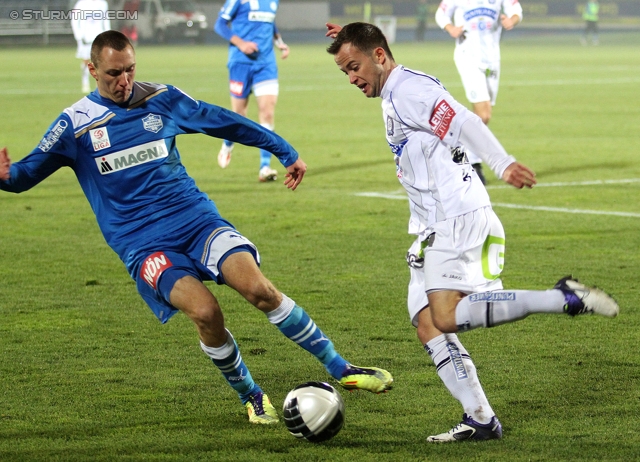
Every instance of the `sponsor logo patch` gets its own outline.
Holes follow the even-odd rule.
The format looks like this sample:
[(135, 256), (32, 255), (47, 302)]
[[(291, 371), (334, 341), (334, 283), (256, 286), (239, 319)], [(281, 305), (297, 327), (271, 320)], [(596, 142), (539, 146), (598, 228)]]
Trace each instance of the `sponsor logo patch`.
[(157, 115), (150, 113), (146, 117), (142, 119), (144, 129), (154, 133), (158, 133), (163, 127), (163, 123), (161, 117)]
[(255, 11), (251, 11), (248, 15), (248, 21), (260, 22), (273, 23), (275, 20), (275, 13)]
[(152, 287), (154, 290), (157, 289), (157, 283), (160, 276), (165, 270), (173, 265), (166, 255), (162, 252), (157, 252), (150, 255), (144, 262), (140, 271), (140, 275), (148, 285)]
[(108, 132), (106, 127), (103, 127), (95, 129), (89, 131), (90, 135), (91, 141), (93, 145), (94, 151), (99, 151), (107, 148), (111, 146), (109, 137)]
[(229, 85), (230, 91), (233, 95), (241, 96), (243, 91), (243, 86), (244, 88), (243, 82), (235, 81), (231, 80)]
[(447, 348), (449, 352), (450, 359), (455, 371), (457, 380), (460, 381), (468, 378), (468, 373), (465, 366), (459, 350), (457, 346), (453, 343), (447, 343)]
[(429, 121), (431, 128), (435, 135), (442, 139), (446, 136), (453, 118), (456, 114), (452, 107), (443, 99), (434, 109), (432, 113)]
[(158, 140), (152, 142), (137, 146), (121, 151), (107, 155), (94, 158), (101, 175), (105, 175), (146, 163), (158, 159), (168, 157), (168, 152), (164, 140)]
[(45, 152), (49, 151), (54, 144), (58, 141), (60, 137), (67, 127), (68, 123), (64, 120), (59, 120), (55, 126), (45, 135), (41, 141), (38, 146), (39, 149)]
[(507, 301), (516, 301), (516, 292), (484, 292), (482, 293), (478, 293), (472, 294), (468, 296), (470, 303), (484, 302)]

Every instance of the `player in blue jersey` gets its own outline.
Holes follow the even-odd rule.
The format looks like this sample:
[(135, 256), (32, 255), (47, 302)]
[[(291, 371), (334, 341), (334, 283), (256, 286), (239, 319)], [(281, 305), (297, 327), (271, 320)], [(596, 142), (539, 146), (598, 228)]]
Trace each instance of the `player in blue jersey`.
[[(275, 109), (279, 92), (278, 72), (274, 50), (274, 43), (281, 51), (283, 60), (289, 55), (289, 47), (284, 43), (275, 23), (275, 19), (279, 0), (253, 0), (247, 1), (227, 0), (220, 11), (214, 30), (223, 38), (230, 42), (228, 62), (231, 105), (233, 111), (243, 116), (247, 115), (249, 95), (253, 92), (257, 102), (259, 123), (270, 131), (275, 129)], [(277, 171), (270, 166), (271, 154), (268, 150), (260, 149), (260, 159), (259, 180), (263, 182), (277, 180)], [(230, 162), (233, 145), (233, 140), (224, 140), (218, 155), (218, 162), (221, 168), (226, 168)]]
[(274, 153), (287, 169), (284, 185), (295, 191), (306, 171), (306, 166), (291, 145), (271, 131), (231, 111), (193, 99), (173, 86), (134, 81), (136, 66), (134, 49), (126, 37), (116, 30), (99, 34), (92, 44), (90, 71), (97, 84), (96, 90), (65, 110), (53, 123), (36, 148), (22, 160), (11, 164), (6, 147), (0, 150), (0, 189), (16, 193), (30, 189), (60, 168), (67, 166), (73, 170), (95, 214), (105, 240), (124, 262), (142, 297), (163, 324), (178, 311), (185, 313), (196, 325), (202, 349), (211, 359), (247, 408), (250, 422), (264, 424), (277, 423), (278, 416), (268, 397), (254, 381), (230, 332), (225, 329), (223, 314), (215, 297), (202, 281), (209, 280), (232, 287), (257, 308), (286, 336), (314, 355), (340, 384), (347, 389), (362, 389), (378, 393), (391, 388), (394, 379), (383, 369), (356, 367), (346, 362), (336, 351), (332, 343), (301, 307), (274, 287), (259, 270), (260, 257), (256, 247), (219, 214), (214, 202), (198, 189), (193, 179), (187, 175), (176, 146), (176, 134), (201, 133), (265, 149)]

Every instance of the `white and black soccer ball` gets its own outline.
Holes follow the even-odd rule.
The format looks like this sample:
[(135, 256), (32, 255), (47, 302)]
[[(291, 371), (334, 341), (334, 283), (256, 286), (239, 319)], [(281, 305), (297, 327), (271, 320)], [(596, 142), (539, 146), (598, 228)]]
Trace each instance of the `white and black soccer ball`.
[(341, 396), (330, 384), (322, 382), (308, 382), (298, 386), (289, 392), (284, 401), (283, 410), (284, 422), (290, 433), (297, 438), (313, 442), (321, 442), (331, 439), (342, 429), (344, 422), (345, 406)]

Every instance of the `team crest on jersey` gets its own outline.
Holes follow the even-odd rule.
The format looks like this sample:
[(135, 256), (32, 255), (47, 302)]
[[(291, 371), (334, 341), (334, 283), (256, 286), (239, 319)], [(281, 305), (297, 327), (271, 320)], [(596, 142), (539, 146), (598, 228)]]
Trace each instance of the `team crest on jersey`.
[(456, 114), (453, 108), (444, 99), (437, 104), (432, 113), (429, 121), (431, 128), (435, 135), (439, 137), (442, 140), (446, 136), (453, 118)]
[(99, 151), (107, 148), (111, 146), (109, 137), (108, 132), (106, 127), (103, 127), (95, 129), (89, 131), (92, 144), (95, 151)]
[(157, 285), (159, 277), (165, 270), (173, 265), (166, 255), (162, 252), (157, 252), (150, 255), (144, 262), (140, 271), (140, 275), (148, 285), (157, 290)]
[(105, 175), (126, 169), (158, 159), (168, 157), (168, 153), (164, 139), (155, 141), (132, 147), (128, 149), (95, 158), (95, 161), (101, 174)]
[(54, 144), (58, 141), (60, 137), (67, 127), (68, 123), (64, 120), (61, 119), (45, 136), (41, 141), (38, 146), (39, 149), (45, 152), (49, 151)]
[(163, 127), (163, 123), (161, 117), (157, 115), (151, 113), (142, 119), (144, 129), (154, 133), (158, 133)]

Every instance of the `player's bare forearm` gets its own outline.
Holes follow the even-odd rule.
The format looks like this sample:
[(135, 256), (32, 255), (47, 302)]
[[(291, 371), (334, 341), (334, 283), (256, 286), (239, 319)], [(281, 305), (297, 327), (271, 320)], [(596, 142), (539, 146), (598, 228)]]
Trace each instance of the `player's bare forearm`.
[(235, 35), (231, 38), (230, 42), (237, 47), (240, 51), (246, 55), (250, 55), (258, 51), (259, 51), (256, 43), (249, 41), (244, 40), (238, 36)]
[(506, 30), (510, 30), (514, 28), (520, 21), (520, 17), (518, 15), (514, 15), (510, 17), (505, 16), (507, 15), (502, 14), (500, 18), (502, 27)]
[(464, 31), (463, 27), (459, 26), (460, 27), (457, 27), (451, 24), (448, 24), (444, 29), (452, 38), (456, 39), (463, 35)]
[(530, 189), (537, 183), (535, 176), (535, 172), (519, 162), (514, 162), (507, 167), (503, 174), (502, 179), (509, 184), (519, 189), (526, 187)]
[(294, 163), (286, 168), (287, 170), (285, 177), (284, 185), (291, 190), (295, 190), (302, 180), (307, 169), (307, 165), (299, 157)]
[(0, 180), (4, 181), (8, 181), (10, 178), (10, 169), (11, 163), (10, 159), (8, 155), (8, 151), (6, 147), (0, 148)]

